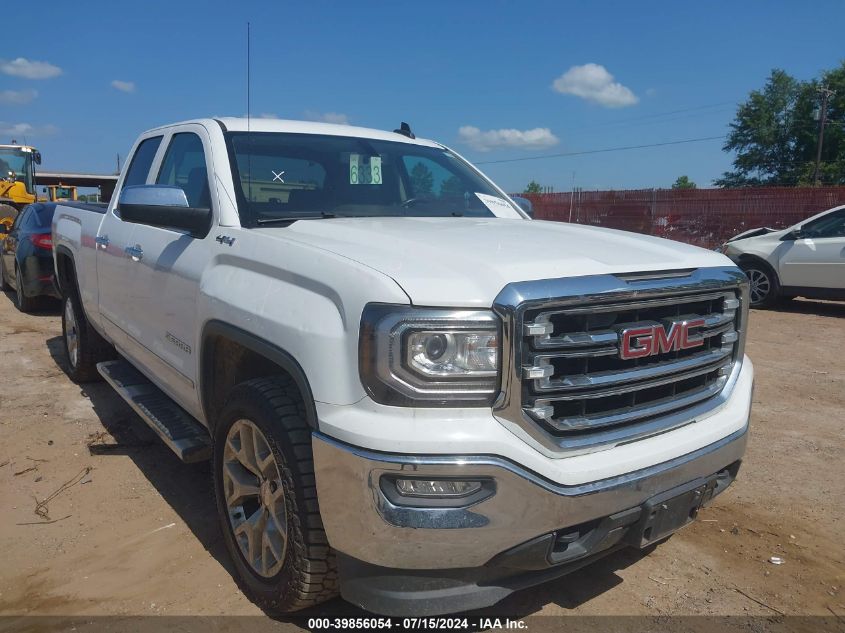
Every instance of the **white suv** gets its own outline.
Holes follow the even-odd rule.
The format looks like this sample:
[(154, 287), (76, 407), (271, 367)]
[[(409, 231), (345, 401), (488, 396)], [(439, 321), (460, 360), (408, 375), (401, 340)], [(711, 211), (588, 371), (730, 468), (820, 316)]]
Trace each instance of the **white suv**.
[(757, 229), (737, 235), (719, 249), (741, 267), (749, 277), (751, 284), (751, 305), (755, 307), (769, 307), (780, 299), (800, 296), (811, 298), (845, 300), (845, 204), (830, 209), (783, 230)]

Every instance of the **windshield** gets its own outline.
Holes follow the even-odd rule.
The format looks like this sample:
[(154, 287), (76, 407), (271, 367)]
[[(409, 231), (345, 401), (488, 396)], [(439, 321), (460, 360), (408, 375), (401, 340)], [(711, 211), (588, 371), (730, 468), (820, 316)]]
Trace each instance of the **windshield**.
[(488, 182), (458, 157), (445, 149), (408, 143), (339, 136), (283, 133), (227, 133), (241, 221), (245, 227), (307, 218), (385, 216), (447, 217), (454, 216), (492, 217), (498, 215), (522, 217)]
[(21, 149), (13, 148), (0, 148), (0, 179), (7, 180), (14, 180), (23, 182), (29, 194), (33, 192), (32, 164), (30, 152), (25, 152)]

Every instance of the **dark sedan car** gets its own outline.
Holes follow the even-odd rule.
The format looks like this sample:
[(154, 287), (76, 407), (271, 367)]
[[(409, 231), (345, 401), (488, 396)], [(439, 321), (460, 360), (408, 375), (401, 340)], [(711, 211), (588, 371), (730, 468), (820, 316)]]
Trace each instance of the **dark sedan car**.
[(15, 290), (17, 307), (24, 312), (28, 312), (36, 308), (40, 297), (60, 297), (54, 281), (54, 271), (52, 247), (51, 225), (55, 207), (55, 203), (35, 203), (25, 207), (18, 215), (5, 238), (0, 244), (0, 278), (3, 290)]

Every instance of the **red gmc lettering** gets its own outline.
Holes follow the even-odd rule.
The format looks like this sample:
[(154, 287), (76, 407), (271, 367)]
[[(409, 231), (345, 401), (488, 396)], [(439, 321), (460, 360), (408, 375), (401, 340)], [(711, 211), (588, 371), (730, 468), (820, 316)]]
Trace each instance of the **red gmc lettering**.
[(688, 321), (672, 323), (668, 331), (661, 325), (625, 329), (622, 333), (619, 356), (623, 359), (633, 359), (685, 349), (689, 349), (703, 345), (703, 338), (690, 339), (690, 329), (705, 325), (705, 319), (696, 319)]
[(689, 338), (689, 330), (693, 328), (700, 327), (705, 325), (705, 319), (695, 319), (684, 323), (683, 326), (682, 335), (680, 345), (680, 349), (687, 349), (703, 345), (704, 342), (702, 338), (691, 340)]
[(625, 329), (622, 334), (622, 340), (620, 348), (620, 356), (624, 359), (632, 359), (639, 358), (651, 355), (652, 351), (652, 336), (654, 331), (653, 327)]

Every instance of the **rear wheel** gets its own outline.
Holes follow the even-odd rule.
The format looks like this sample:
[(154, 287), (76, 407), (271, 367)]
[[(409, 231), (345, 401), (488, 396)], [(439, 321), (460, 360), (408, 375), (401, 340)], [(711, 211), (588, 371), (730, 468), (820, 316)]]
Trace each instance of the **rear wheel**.
[(116, 358), (114, 348), (97, 333), (87, 320), (85, 316), (78, 298), (74, 291), (64, 294), (62, 309), (62, 325), (63, 337), (68, 363), (68, 374), (73, 381), (78, 383), (98, 381), (102, 379), (96, 367), (97, 363)]
[(233, 388), (215, 427), (213, 467), (215, 493), (225, 543), (236, 568), (238, 585), (250, 599), (269, 612), (288, 613), (318, 604), (337, 595), (337, 571), (335, 555), (328, 544), (320, 517), (314, 476), (310, 429), (305, 421), (302, 399), (293, 381), (287, 375), (250, 380)]
[(751, 307), (760, 308), (765, 308), (773, 306), (778, 301), (779, 293), (779, 286), (777, 278), (773, 271), (767, 266), (754, 262), (748, 262), (740, 265), (748, 277), (750, 284), (750, 303)]
[(25, 286), (23, 274), (19, 266), (16, 265), (16, 282), (15, 286), (16, 294), (16, 306), (21, 312), (28, 313), (33, 311), (36, 309), (38, 302), (37, 298), (27, 296), (25, 292)]

